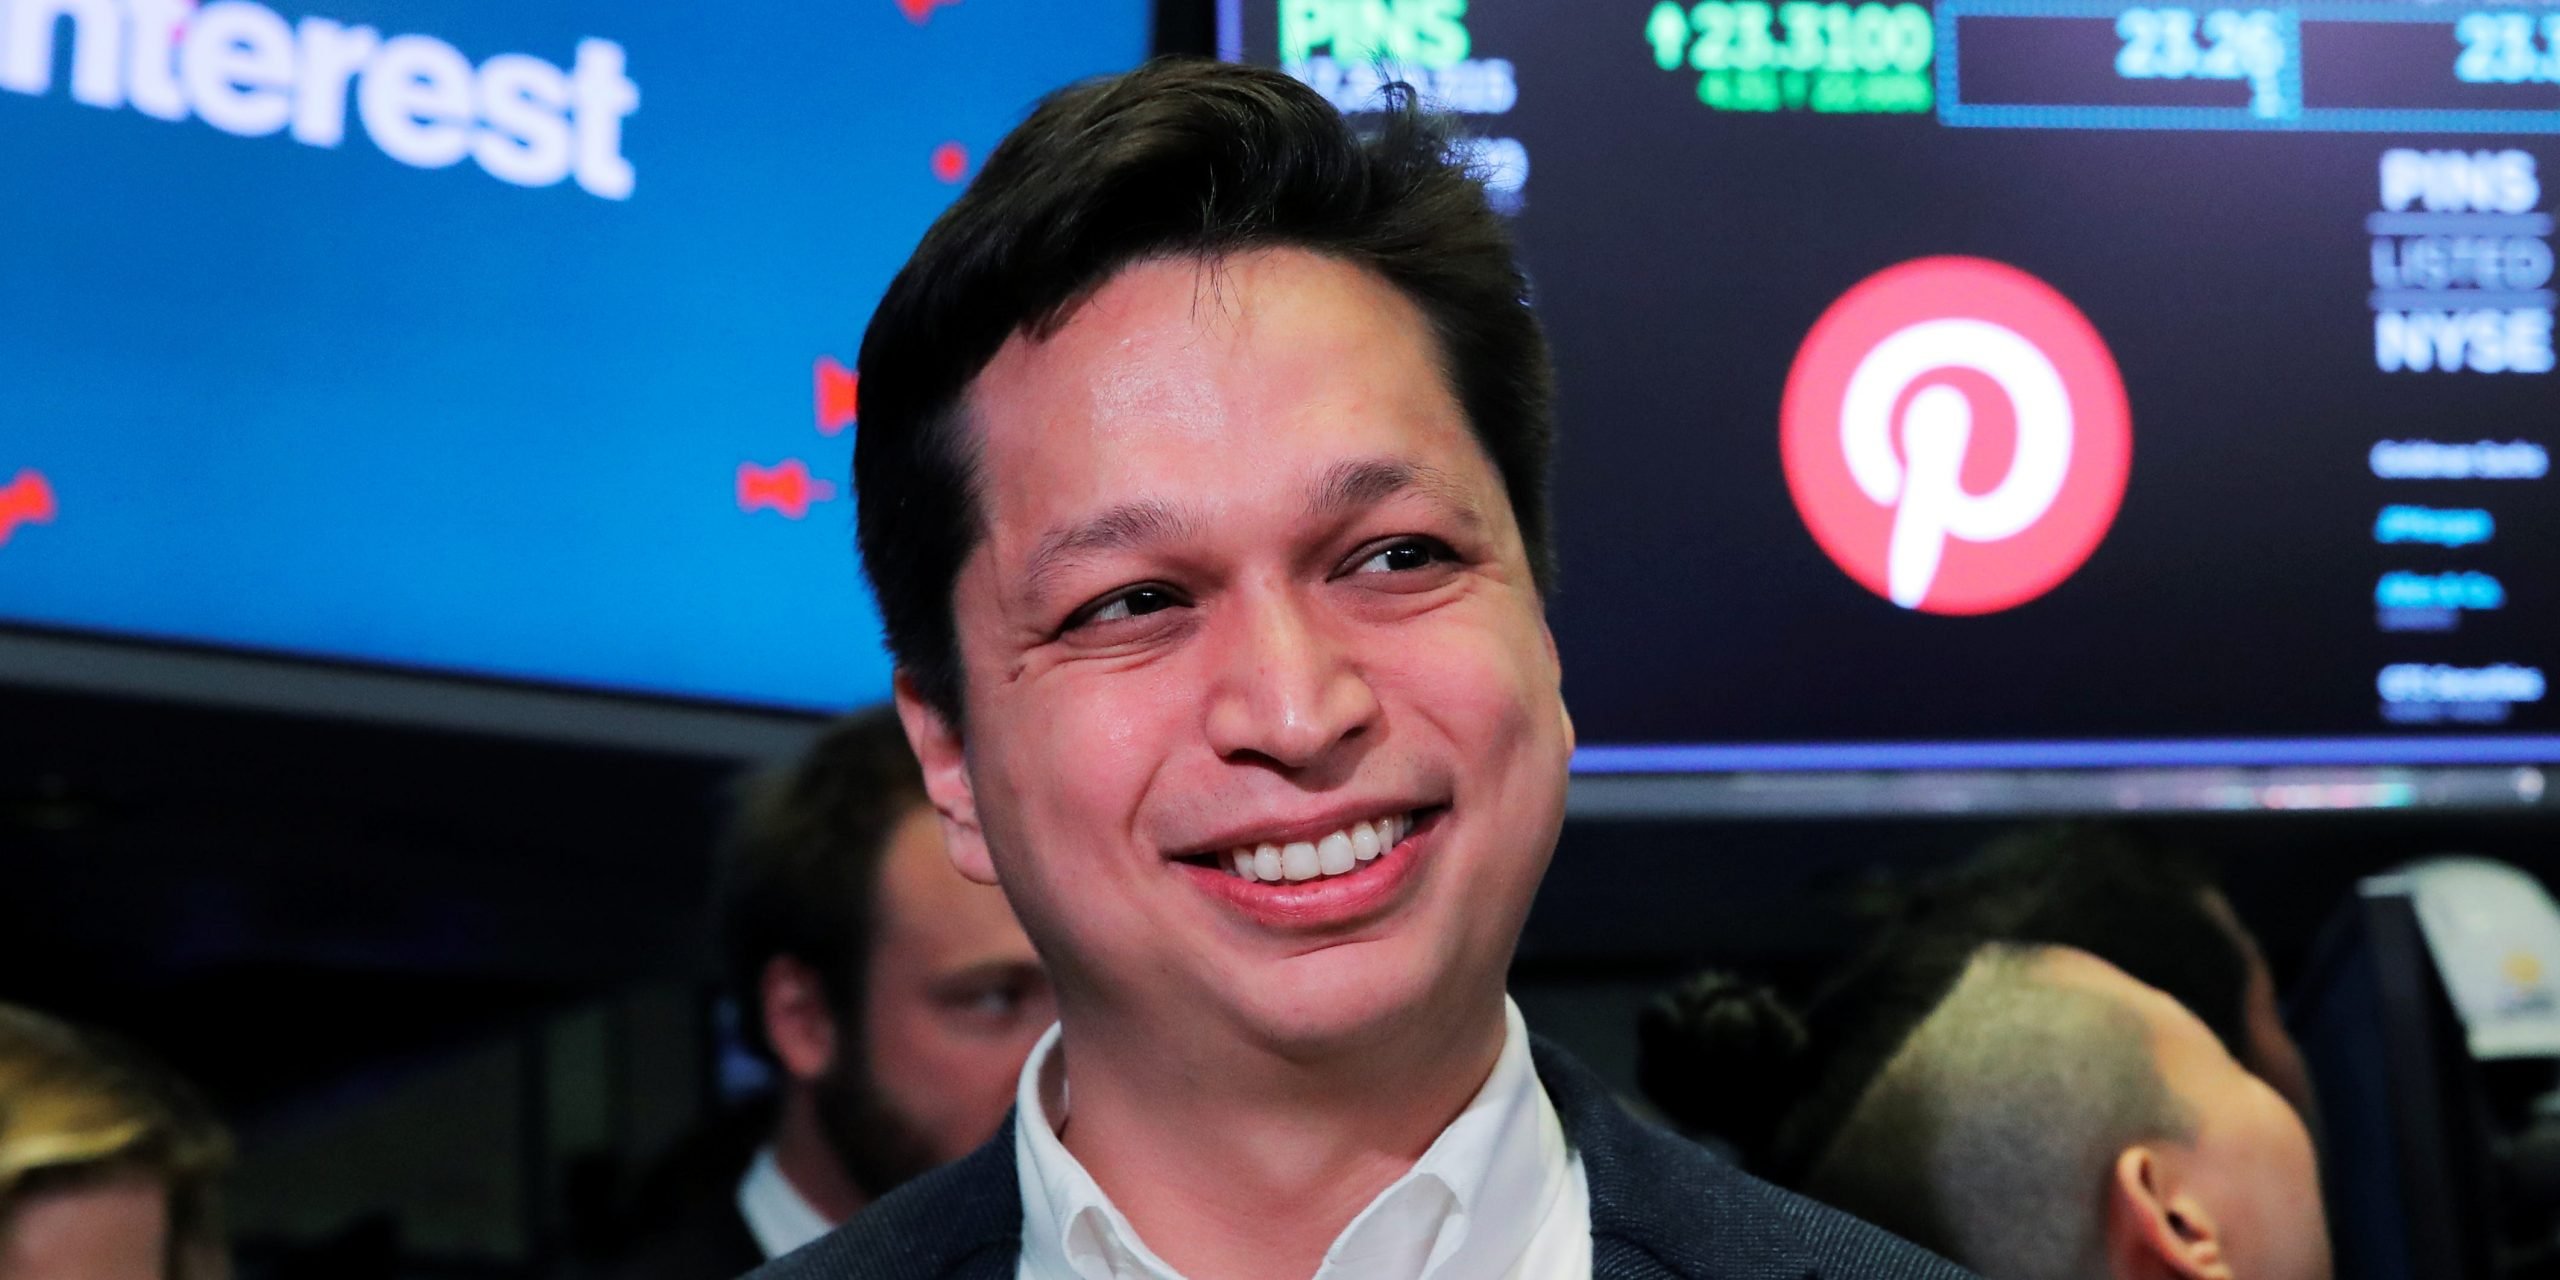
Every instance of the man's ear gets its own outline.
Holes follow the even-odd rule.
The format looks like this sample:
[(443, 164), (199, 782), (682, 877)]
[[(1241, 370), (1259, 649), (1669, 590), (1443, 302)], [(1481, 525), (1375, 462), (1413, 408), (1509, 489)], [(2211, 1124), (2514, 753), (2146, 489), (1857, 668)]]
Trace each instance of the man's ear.
[(2156, 1150), (2137, 1145), (2123, 1151), (2116, 1160), (2108, 1188), (2107, 1215), (2108, 1244), (2113, 1275), (2120, 1278), (2176, 1277), (2180, 1280), (2232, 1280), (2232, 1272), (2219, 1229), (2205, 1207), (2173, 1178), (2171, 1169)]
[(784, 1073), (796, 1082), (808, 1083), (824, 1076), (833, 1068), (837, 1045), (837, 1025), (823, 984), (813, 968), (792, 956), (775, 956), (767, 962), (758, 980), (759, 1011), (766, 1037)]
[(894, 676), (893, 693), (896, 708), (911, 747), (922, 769), (927, 795), (941, 823), (949, 858), (964, 877), (980, 884), (995, 886), (997, 879), (978, 818), (965, 750), (956, 727), (918, 693), (909, 675), (903, 669)]

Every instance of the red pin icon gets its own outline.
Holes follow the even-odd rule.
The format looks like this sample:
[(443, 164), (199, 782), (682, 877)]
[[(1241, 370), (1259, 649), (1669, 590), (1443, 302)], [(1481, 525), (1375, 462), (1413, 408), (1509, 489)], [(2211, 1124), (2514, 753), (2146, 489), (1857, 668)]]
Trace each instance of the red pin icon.
[(856, 420), (858, 409), (858, 374), (831, 357), (821, 355), (814, 364), (816, 426), (823, 435), (835, 436)]
[(768, 469), (750, 462), (740, 464), (737, 473), (737, 501), (741, 510), (748, 513), (770, 508), (793, 520), (805, 518), (811, 503), (832, 500), (835, 490), (829, 482), (812, 478), (803, 460), (788, 459)]
[(45, 477), (34, 469), (22, 469), (5, 488), (0, 488), (0, 544), (5, 544), (19, 524), (50, 523), (58, 513), (54, 495)]

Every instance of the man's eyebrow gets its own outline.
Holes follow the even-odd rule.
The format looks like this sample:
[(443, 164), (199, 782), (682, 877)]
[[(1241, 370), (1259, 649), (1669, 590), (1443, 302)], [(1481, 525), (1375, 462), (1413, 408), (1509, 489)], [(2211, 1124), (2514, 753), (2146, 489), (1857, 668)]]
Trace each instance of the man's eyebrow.
[(1015, 958), (990, 958), (973, 962), (960, 969), (939, 975), (932, 983), (937, 992), (952, 992), (1000, 980), (1011, 980), (1040, 974), (1039, 966), (1035, 961)]
[(1465, 487), (1444, 472), (1423, 464), (1393, 459), (1360, 459), (1336, 464), (1311, 491), (1307, 510), (1312, 517), (1331, 517), (1368, 508), (1406, 491), (1418, 491), (1443, 505), (1471, 527), (1482, 524), (1481, 514)]
[(1028, 596), (1037, 602), (1048, 595), (1055, 578), (1074, 562), (1092, 554), (1155, 542), (1184, 540), (1197, 526), (1191, 514), (1158, 500), (1148, 499), (1119, 504), (1091, 518), (1045, 533), (1027, 559), (1023, 582)]

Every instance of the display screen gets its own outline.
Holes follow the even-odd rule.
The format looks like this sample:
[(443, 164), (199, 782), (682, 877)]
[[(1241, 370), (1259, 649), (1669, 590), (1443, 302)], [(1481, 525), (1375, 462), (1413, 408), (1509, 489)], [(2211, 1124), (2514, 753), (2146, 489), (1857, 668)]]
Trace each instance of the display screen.
[(2560, 653), (2560, 496), (2549, 473), (2560, 417), (2553, 349), (2553, 213), (2560, 196), (2560, 9), (2375, 2), (2214, 9), (2060, 0), (1529, 3), (1525, 0), (1246, 0), (1226, 11), (1228, 54), (1286, 68), (1347, 109), (1374, 108), (1379, 81), (1399, 75), (1460, 120), (1496, 200), (1513, 217), (1558, 367), (1560, 588), (1550, 603), (1586, 770), (2510, 762), (2560, 760), (2560, 712), (2546, 686)]
[(929, 222), (1040, 93), (1141, 59), (1151, 15), (1146, 0), (856, 0), (728, 6), (616, 4), (577, 0), (466, 6), (331, 0), (318, 9), (235, 0), (0, 0), (0, 527), (0, 622), (784, 708), (835, 708), (886, 694), (878, 621), (857, 574), (846, 474), (859, 389), (848, 369), (873, 304)]

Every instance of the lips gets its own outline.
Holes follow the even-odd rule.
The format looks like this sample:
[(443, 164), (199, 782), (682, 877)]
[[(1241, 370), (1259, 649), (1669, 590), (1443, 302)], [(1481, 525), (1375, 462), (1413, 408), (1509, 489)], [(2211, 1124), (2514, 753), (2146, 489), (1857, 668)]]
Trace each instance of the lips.
[(1411, 896), (1446, 808), (1434, 806), (1359, 819), (1318, 834), (1311, 824), (1257, 840), (1177, 859), (1173, 865), (1199, 888), (1264, 926), (1291, 931), (1333, 931), (1390, 914)]

